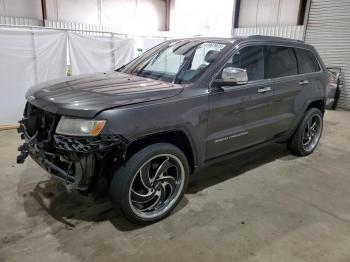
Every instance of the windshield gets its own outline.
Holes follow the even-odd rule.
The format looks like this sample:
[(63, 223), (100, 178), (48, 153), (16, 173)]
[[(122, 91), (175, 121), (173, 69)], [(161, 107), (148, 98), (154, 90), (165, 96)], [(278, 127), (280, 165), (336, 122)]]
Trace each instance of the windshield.
[(218, 43), (205, 43), (197, 41), (180, 41), (178, 42), (173, 42), (156, 51), (148, 58), (132, 66), (127, 72), (132, 74), (154, 79), (175, 83), (188, 83), (193, 81), (202, 75), (212, 62), (216, 59), (220, 52), (226, 45)]

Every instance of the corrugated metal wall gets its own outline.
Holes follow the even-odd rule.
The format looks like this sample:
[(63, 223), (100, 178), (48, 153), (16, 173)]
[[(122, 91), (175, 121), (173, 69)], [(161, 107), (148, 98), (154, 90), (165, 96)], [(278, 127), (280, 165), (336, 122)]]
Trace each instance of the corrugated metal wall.
[(0, 16), (0, 24), (13, 25), (17, 25), (36, 26), (42, 26), (42, 20), (35, 19), (31, 18), (15, 17), (4, 16)]
[(302, 40), (303, 38), (304, 30), (304, 26), (266, 26), (262, 27), (254, 27), (238, 28), (234, 28), (233, 32), (233, 36), (240, 36), (259, 35), (273, 36), (289, 38), (298, 40)]
[(173, 38), (167, 31), (162, 32), (160, 31), (158, 35), (151, 35), (129, 34), (119, 33), (115, 27), (107, 26), (95, 25), (61, 21), (45, 20), (45, 27), (48, 28), (59, 29), (63, 29), (69, 31), (77, 32), (83, 34), (91, 35), (95, 36), (116, 37), (133, 37), (140, 40), (136, 40), (141, 42), (141, 39), (145, 40), (145, 39), (149, 40), (148, 44), (155, 43), (159, 43), (167, 40)]
[(314, 45), (327, 67), (336, 66), (341, 67), (344, 73), (343, 77), (344, 83), (340, 99), (338, 106), (346, 109), (350, 109), (350, 0), (312, 0), (306, 31), (305, 42)]
[(117, 32), (115, 27), (95, 25), (61, 21), (45, 20), (45, 27), (42, 26), (42, 20), (38, 20), (18, 17), (6, 17), (0, 16), (0, 28), (25, 28), (46, 29), (63, 30), (69, 32), (76, 32), (76, 33), (94, 36), (113, 37), (129, 37), (135, 39), (138, 50), (144, 52), (156, 45), (167, 40), (174, 38), (175, 37), (171, 35), (166, 31), (160, 31), (155, 35), (151, 34), (147, 35), (133, 34), (126, 34)]
[(112, 32), (116, 32), (115, 28), (106, 26), (103, 26), (91, 24), (86, 24), (70, 22), (61, 21), (45, 20), (45, 27), (59, 29), (64, 29), (73, 31), (86, 34), (98, 36), (111, 36)]

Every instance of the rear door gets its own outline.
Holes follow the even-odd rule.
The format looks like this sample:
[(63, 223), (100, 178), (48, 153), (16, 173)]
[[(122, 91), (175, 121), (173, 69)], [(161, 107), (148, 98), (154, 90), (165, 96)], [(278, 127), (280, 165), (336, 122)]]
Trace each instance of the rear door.
[(323, 72), (319, 63), (314, 54), (311, 50), (307, 49), (299, 48), (295, 48), (295, 50), (298, 62), (298, 68), (299, 72), (298, 79), (298, 84), (302, 87), (301, 91), (299, 95), (304, 98), (304, 104), (309, 100), (305, 98), (311, 98), (309, 97), (316, 98), (320, 95), (320, 90), (324, 90), (324, 76), (322, 77)]
[(313, 97), (313, 87), (316, 87), (320, 85), (319, 73), (321, 72), (320, 66), (313, 53), (307, 49), (294, 47), (267, 45), (265, 48), (265, 78), (270, 79), (274, 97), (273, 98), (272, 109), (275, 114), (273, 120), (273, 125), (271, 129), (275, 137), (281, 136), (288, 133), (294, 126), (298, 116), (308, 100), (309, 97)]
[(302, 82), (303, 79), (298, 76), (298, 67), (297, 60), (294, 48), (285, 46), (266, 45), (265, 50), (265, 78), (270, 80), (270, 86), (273, 91), (273, 100), (272, 104), (273, 118), (271, 118), (270, 134), (274, 137), (282, 136), (288, 131), (290, 130), (297, 113), (297, 108), (296, 99), (300, 93), (303, 86), (309, 84), (306, 82)]

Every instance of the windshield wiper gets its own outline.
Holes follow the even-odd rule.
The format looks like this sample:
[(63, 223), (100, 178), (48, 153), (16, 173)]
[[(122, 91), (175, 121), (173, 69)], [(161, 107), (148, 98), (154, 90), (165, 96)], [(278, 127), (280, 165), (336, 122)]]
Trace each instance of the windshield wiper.
[(122, 70), (127, 66), (125, 65), (124, 65), (120, 67), (114, 70), (114, 71), (118, 72), (122, 72), (120, 71)]

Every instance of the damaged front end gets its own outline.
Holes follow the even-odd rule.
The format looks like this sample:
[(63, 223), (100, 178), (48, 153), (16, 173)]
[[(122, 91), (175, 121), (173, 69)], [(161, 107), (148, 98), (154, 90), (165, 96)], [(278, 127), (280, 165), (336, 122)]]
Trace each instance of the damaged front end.
[(116, 164), (118, 159), (122, 158), (127, 140), (118, 135), (109, 135), (87, 136), (81, 137), (56, 134), (55, 131), (61, 116), (45, 111), (27, 102), (23, 119), (19, 121), (20, 125), (18, 131), (25, 142), (18, 148), (20, 154), (17, 158), (17, 163), (23, 163), (29, 154), (43, 169), (44, 169), (54, 177), (64, 182), (68, 190), (76, 189), (83, 190), (89, 190), (98, 179), (105, 175), (105, 167), (109, 160)]

